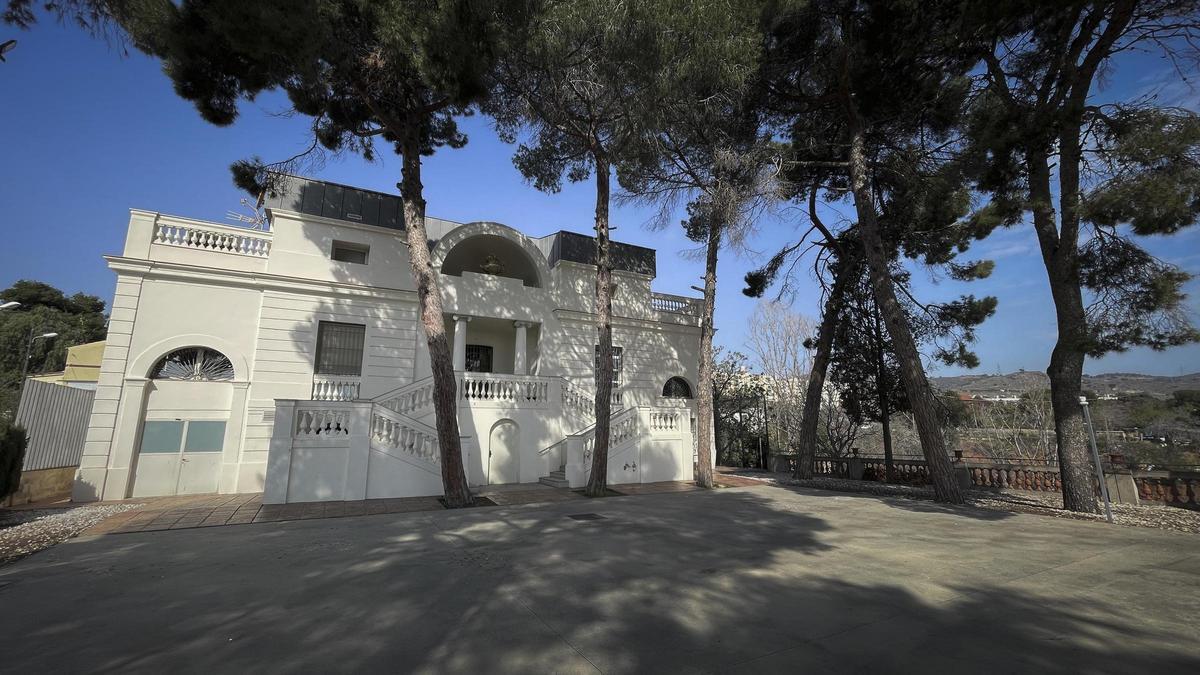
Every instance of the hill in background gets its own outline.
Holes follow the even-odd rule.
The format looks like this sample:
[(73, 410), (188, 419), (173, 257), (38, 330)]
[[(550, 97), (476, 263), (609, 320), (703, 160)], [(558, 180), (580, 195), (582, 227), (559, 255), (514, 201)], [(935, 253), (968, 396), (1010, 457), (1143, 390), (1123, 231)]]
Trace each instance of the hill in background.
[[(1131, 373), (1111, 373), (1096, 375), (1084, 375), (1083, 388), (1099, 395), (1110, 394), (1130, 394), (1143, 393), (1162, 398), (1170, 397), (1174, 391), (1186, 389), (1200, 389), (1200, 372), (1178, 376), (1159, 376)], [(1034, 371), (1020, 371), (1008, 374), (977, 374), (930, 378), (931, 383), (939, 389), (986, 396), (1015, 395), (1030, 391), (1049, 388), (1049, 380), (1045, 373)]]

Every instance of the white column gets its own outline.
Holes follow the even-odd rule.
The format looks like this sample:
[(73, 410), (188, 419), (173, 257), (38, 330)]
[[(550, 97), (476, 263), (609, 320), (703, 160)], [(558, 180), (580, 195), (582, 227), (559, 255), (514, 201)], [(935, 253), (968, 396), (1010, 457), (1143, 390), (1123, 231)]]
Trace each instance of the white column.
[(453, 340), (453, 369), (456, 371), (465, 371), (465, 365), (466, 340), (467, 324), (471, 317), (454, 315), (453, 318), (455, 322), (455, 326)]
[(247, 411), (246, 406), (250, 382), (233, 382), (232, 387), (231, 404), (223, 441), (221, 471), (219, 481), (219, 492), (223, 494), (238, 493), (238, 476), (241, 458), (242, 439)]
[(295, 428), (295, 400), (276, 399), (276, 404), (272, 435), (269, 447), (263, 499), (264, 504), (281, 504), (287, 502), (293, 439)]
[(359, 501), (367, 498), (367, 488), (370, 446), (370, 433), (372, 402), (351, 402), (349, 411), (350, 419), (350, 433), (346, 472), (342, 500), (347, 501)]
[(138, 445), (148, 390), (149, 379), (140, 377), (128, 377), (124, 379), (106, 479), (101, 497), (105, 500), (118, 500), (127, 499), (135, 460), (134, 448)]
[(515, 375), (525, 375), (527, 370), (527, 329), (530, 324), (522, 321), (515, 321), (514, 324), (516, 331), (515, 335), (514, 360), (514, 369), (513, 371)]

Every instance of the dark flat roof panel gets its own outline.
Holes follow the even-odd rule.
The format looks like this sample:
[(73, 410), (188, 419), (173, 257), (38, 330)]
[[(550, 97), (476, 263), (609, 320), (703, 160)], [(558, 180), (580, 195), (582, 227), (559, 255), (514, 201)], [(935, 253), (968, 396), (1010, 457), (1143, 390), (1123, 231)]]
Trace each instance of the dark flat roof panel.
[(324, 190), (324, 197), (321, 215), (328, 218), (343, 219), (343, 194), (344, 188), (337, 185), (326, 184)]
[(404, 229), (401, 202), (399, 196), (332, 183), (288, 175), (283, 175), (278, 183), (276, 194), (268, 196), (264, 203), (269, 207), (352, 222), (364, 223), (395, 229)]
[[(584, 264), (595, 265), (596, 245), (594, 237), (567, 231), (561, 231), (555, 235), (551, 248), (551, 254), (548, 262), (552, 266), (560, 260), (565, 260)], [(652, 276), (656, 276), (656, 255), (654, 249), (613, 241), (610, 252), (614, 269)]]

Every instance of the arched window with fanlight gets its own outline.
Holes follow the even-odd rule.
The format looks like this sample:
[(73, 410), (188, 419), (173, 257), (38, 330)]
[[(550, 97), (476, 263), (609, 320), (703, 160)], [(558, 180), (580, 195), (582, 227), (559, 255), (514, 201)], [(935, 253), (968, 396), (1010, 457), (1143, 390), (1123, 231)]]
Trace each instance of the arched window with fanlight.
[(235, 372), (230, 359), (218, 351), (202, 347), (188, 347), (172, 351), (157, 362), (149, 374), (151, 379), (186, 381), (232, 381), (235, 377)]
[(680, 377), (671, 377), (664, 385), (662, 392), (662, 396), (666, 398), (682, 398), (689, 399), (693, 398), (692, 390), (688, 382)]

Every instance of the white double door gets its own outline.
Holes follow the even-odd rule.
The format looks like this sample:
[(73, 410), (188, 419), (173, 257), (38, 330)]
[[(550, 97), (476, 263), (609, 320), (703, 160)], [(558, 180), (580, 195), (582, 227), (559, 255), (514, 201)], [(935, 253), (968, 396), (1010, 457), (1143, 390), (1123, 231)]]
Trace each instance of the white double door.
[(208, 420), (146, 420), (143, 425), (132, 496), (137, 497), (217, 493), (226, 421)]

